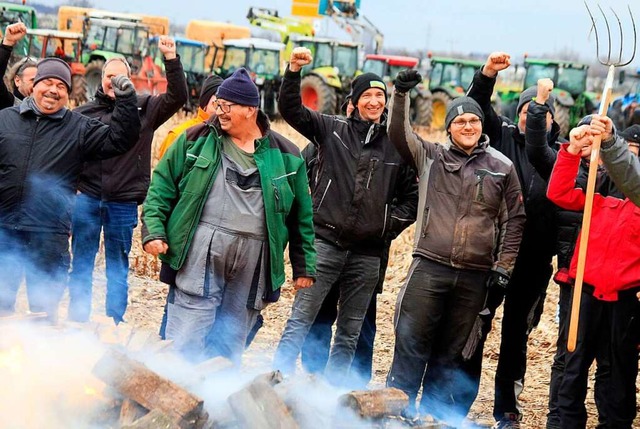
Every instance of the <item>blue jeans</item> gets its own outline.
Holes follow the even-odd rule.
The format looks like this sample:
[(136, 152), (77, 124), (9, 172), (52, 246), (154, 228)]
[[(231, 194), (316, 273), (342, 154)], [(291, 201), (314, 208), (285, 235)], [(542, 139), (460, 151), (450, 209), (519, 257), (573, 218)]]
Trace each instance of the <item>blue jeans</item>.
[(286, 373), (294, 373), (296, 360), (306, 337), (320, 309), (325, 298), (335, 283), (339, 284), (340, 294), (335, 339), (325, 371), (328, 380), (334, 384), (341, 384), (346, 381), (354, 356), (362, 324), (377, 283), (380, 263), (380, 257), (352, 253), (351, 251), (342, 249), (318, 237), (315, 242), (317, 253), (317, 279), (313, 286), (297, 291), (291, 315), (287, 323), (274, 358), (274, 367)]
[(131, 248), (133, 229), (137, 226), (137, 202), (105, 202), (85, 194), (78, 194), (72, 221), (72, 249), (73, 257), (69, 285), (70, 300), (69, 319), (83, 322), (89, 319), (91, 312), (92, 278), (95, 262), (95, 257), (98, 251), (101, 232), (104, 228), (104, 239), (106, 262), (107, 290), (106, 303), (106, 315), (113, 318), (116, 323), (122, 322), (127, 307), (128, 293), (127, 277), (129, 268), (128, 256)]

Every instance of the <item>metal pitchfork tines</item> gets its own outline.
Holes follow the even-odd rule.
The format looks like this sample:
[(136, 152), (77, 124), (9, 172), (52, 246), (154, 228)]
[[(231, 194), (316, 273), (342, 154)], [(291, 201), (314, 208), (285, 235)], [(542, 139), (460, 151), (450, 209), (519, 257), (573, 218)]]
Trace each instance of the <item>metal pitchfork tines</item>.
[[(584, 210), (578, 255), (577, 272), (573, 292), (571, 312), (567, 345), (567, 350), (571, 352), (575, 351), (578, 331), (580, 303), (585, 269), (588, 242), (597, 172), (599, 154), (601, 143), (601, 136), (595, 136), (592, 146)], [(619, 28), (619, 39), (620, 46), (617, 59), (612, 60), (612, 34), (608, 19), (602, 8), (598, 5), (607, 33), (607, 51), (606, 60), (601, 59), (601, 42), (599, 36), (596, 19), (585, 1), (586, 7), (592, 22), (592, 29), (595, 33), (597, 58), (600, 63), (609, 67), (598, 114), (602, 116), (606, 115), (610, 103), (615, 71), (615, 68), (625, 66), (631, 63), (635, 57), (637, 44), (636, 39), (636, 28), (632, 10), (628, 7), (633, 31), (633, 48), (629, 59), (624, 61), (624, 33), (621, 21), (615, 10), (611, 9)]]

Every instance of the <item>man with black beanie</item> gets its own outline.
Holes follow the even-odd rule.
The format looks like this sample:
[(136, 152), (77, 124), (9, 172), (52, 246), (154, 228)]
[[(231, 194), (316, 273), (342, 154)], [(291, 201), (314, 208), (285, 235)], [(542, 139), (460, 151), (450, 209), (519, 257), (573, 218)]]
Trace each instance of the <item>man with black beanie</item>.
[(279, 110), (286, 122), (317, 146), (318, 156), (312, 187), (318, 268), (317, 279), (313, 286), (297, 292), (290, 316), (274, 357), (274, 368), (290, 373), (295, 371), (296, 358), (325, 298), (334, 284), (338, 285), (340, 293), (335, 337), (324, 373), (331, 383), (340, 385), (351, 384), (348, 378), (362, 325), (377, 284), (381, 257), (386, 246), (386, 242), (414, 222), (417, 199), (417, 188), (415, 174), (390, 143), (385, 129), (387, 95), (385, 82), (374, 73), (366, 73), (357, 77), (352, 84), (351, 101), (355, 109), (350, 117), (326, 115), (311, 111), (302, 105), (300, 93), (301, 68), (312, 61), (310, 50), (296, 47), (291, 54), (289, 66), (285, 72), (279, 98)]

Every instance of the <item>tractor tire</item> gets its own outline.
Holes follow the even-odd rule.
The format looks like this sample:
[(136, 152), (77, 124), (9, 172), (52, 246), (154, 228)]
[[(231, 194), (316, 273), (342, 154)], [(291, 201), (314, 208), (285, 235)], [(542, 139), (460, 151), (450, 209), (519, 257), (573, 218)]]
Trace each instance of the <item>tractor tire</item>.
[(569, 107), (563, 106), (556, 102), (555, 105), (555, 113), (554, 118), (555, 122), (559, 125), (560, 129), (560, 136), (564, 137), (568, 136), (570, 129), (570, 111)]
[(104, 65), (104, 60), (93, 60), (87, 65), (85, 70), (86, 94), (87, 100), (92, 99), (95, 95), (98, 90), (101, 86), (102, 73), (102, 69)]
[(326, 84), (319, 76), (313, 75), (307, 75), (302, 78), (300, 90), (303, 105), (310, 109), (321, 113), (334, 115), (338, 112), (337, 99), (337, 95), (335, 89)]
[(422, 126), (428, 127), (431, 124), (433, 115), (432, 102), (431, 98), (422, 95), (418, 95), (412, 100), (411, 111), (411, 121), (413, 125)]
[(434, 130), (445, 130), (445, 125), (446, 111), (448, 103), (454, 99), (445, 92), (441, 91), (438, 91), (432, 94), (432, 112), (431, 128)]
[(81, 105), (88, 101), (87, 94), (87, 82), (85, 76), (78, 74), (72, 75), (72, 87), (71, 92), (69, 98), (74, 105), (76, 107)]

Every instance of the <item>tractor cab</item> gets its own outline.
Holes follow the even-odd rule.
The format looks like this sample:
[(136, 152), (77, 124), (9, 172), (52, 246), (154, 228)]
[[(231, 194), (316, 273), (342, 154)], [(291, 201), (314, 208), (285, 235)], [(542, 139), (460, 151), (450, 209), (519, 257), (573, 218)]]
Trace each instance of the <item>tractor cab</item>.
[[(23, 22), (28, 29), (37, 28), (37, 18), (35, 9), (32, 7), (14, 3), (0, 2), (0, 36), (2, 35), (8, 25), (18, 22)], [(21, 58), (28, 55), (28, 47), (25, 39), (21, 39), (13, 49), (13, 58)]]

